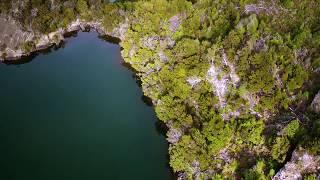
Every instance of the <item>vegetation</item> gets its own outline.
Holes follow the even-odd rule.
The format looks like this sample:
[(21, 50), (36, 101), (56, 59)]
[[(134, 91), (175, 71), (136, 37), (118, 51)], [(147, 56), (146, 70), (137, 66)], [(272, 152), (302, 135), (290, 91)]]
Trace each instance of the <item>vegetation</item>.
[[(125, 39), (121, 42), (123, 58), (137, 71), (145, 95), (153, 100), (158, 118), (167, 124), (169, 128), (181, 132), (169, 146), (170, 165), (176, 173), (188, 179), (197, 178), (223, 179), (225, 177), (241, 177), (245, 179), (269, 179), (279, 170), (294, 147), (303, 146), (312, 154), (320, 155), (320, 115), (308, 110), (308, 105), (319, 89), (318, 81), (320, 64), (320, 7), (320, 0), (302, 0), (266, 1), (262, 4), (255, 0), (174, 0), (122, 1), (112, 4), (101, 1), (84, 0), (54, 1), (57, 6), (53, 8), (49, 1), (31, 0), (19, 17), (30, 17), (22, 20), (26, 28), (36, 29), (43, 33), (51, 32), (60, 27), (64, 27), (77, 18), (89, 20), (98, 19), (102, 21), (106, 29), (111, 30), (128, 19), (129, 27), (125, 35)], [(0, 2), (1, 12), (7, 12), (10, 0)], [(306, 179), (314, 179), (314, 175), (306, 175)], [(174, 137), (168, 132), (169, 139)], [(258, 6), (264, 6), (260, 10)]]

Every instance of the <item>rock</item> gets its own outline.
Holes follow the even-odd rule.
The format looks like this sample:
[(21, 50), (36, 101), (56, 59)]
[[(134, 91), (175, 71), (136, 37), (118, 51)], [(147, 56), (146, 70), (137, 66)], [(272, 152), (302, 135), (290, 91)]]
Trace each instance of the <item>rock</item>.
[(30, 37), (34, 37), (33, 36), (32, 32), (27, 32), (23, 30), (22, 26), (18, 23), (12, 18), (10, 16), (6, 17), (5, 15), (0, 15), (0, 47), (6, 46), (8, 48), (13, 49), (17, 49), (18, 45), (19, 46), (28, 40), (29, 40)]
[(15, 50), (13, 50), (9, 48), (7, 48), (5, 52), (4, 52), (8, 58), (5, 59), (8, 60), (15, 60), (20, 58), (24, 55), (25, 55), (21, 49)]
[(79, 26), (81, 31), (86, 31), (86, 26), (85, 25), (81, 23)]
[(158, 36), (153, 36), (149, 37), (145, 37), (141, 39), (142, 43), (142, 45), (146, 48), (150, 49), (151, 50), (155, 50), (160, 39), (160, 37)]
[(169, 19), (170, 26), (169, 28), (171, 32), (175, 33), (178, 29), (183, 19), (182, 16), (182, 14), (178, 14), (174, 16)]
[(137, 50), (137, 46), (135, 45), (134, 45), (130, 48), (129, 55), (128, 53), (129, 58), (135, 57), (133, 56), (135, 55)]
[(51, 44), (49, 40), (49, 39), (48, 35), (42, 35), (38, 40), (36, 43), (36, 49), (43, 49), (48, 48)]
[[(45, 49), (55, 44), (59, 44), (60, 42), (64, 40), (64, 34), (71, 32), (82, 30), (82, 31), (86, 31), (91, 28), (96, 30), (100, 35), (107, 35), (124, 40), (126, 31), (129, 27), (129, 20), (127, 19), (111, 32), (106, 32), (101, 22), (98, 21), (88, 22), (78, 19), (72, 22), (65, 28), (61, 28), (54, 32), (48, 34), (44, 34), (24, 31), (21, 25), (12, 18), (10, 16), (0, 15), (0, 61), (7, 60), (14, 60), (18, 59), (22, 56), (27, 55), (34, 51)], [(23, 47), (25, 42), (34, 42), (36, 48), (26, 51)]]
[(68, 26), (66, 30), (67, 32), (71, 32), (80, 30), (80, 20), (78, 19), (75, 21), (71, 22), (69, 26)]
[(311, 104), (311, 109), (316, 113), (320, 114), (320, 91), (319, 91), (313, 100)]
[(244, 12), (247, 14), (253, 13), (258, 15), (259, 14), (264, 13), (268, 15), (279, 14), (283, 9), (275, 5), (275, 3), (268, 3), (268, 4), (264, 1), (259, 1), (259, 3), (257, 4), (249, 4), (245, 6), (245, 8)]
[(206, 76), (207, 81), (211, 84), (216, 96), (219, 98), (220, 106), (220, 107), (224, 107), (226, 104), (225, 100), (225, 96), (228, 91), (228, 77), (225, 75), (220, 77), (219, 79), (221, 72), (221, 68), (217, 67), (212, 63), (211, 64), (209, 69), (207, 72), (207, 78)]
[(129, 28), (129, 20), (127, 17), (124, 22), (120, 23), (121, 24), (117, 27), (111, 32), (107, 32), (108, 35), (118, 38), (121, 40), (124, 40), (125, 39), (125, 35), (127, 31)]
[(62, 29), (57, 30), (59, 31), (53, 32), (48, 34), (49, 40), (53, 42), (54, 44), (58, 45), (60, 42), (64, 40), (63, 34), (64, 34)]
[(192, 88), (197, 85), (197, 84), (201, 82), (201, 78), (196, 76), (192, 76), (194, 77), (189, 77), (187, 80), (187, 81)]
[(256, 52), (260, 52), (267, 49), (267, 47), (264, 39), (260, 39), (256, 41), (254, 45), (253, 50)]
[(161, 38), (160, 41), (160, 47), (163, 49), (169, 48), (169, 49), (174, 47), (175, 43), (176, 43), (171, 37), (167, 36), (168, 37)]
[(167, 133), (167, 137), (168, 135), (167, 140), (168, 142), (173, 144), (178, 142), (180, 139), (182, 135), (182, 132), (179, 130), (174, 128), (170, 128), (168, 132)]
[(320, 156), (311, 155), (305, 150), (301, 148), (296, 150), (295, 150), (292, 155), (291, 160), (285, 164), (285, 166), (271, 179), (274, 180), (288, 180), (286, 179), (294, 180), (298, 180), (302, 179), (304, 173), (305, 174), (313, 173), (320, 170)]
[(163, 51), (160, 51), (158, 54), (159, 57), (161, 61), (165, 63), (166, 62), (168, 61), (168, 57), (165, 55)]

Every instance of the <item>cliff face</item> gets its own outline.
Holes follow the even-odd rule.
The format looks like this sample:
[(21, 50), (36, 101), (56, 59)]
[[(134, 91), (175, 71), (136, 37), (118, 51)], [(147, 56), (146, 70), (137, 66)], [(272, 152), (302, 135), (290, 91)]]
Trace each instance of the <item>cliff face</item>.
[(23, 47), (22, 47), (25, 43), (26, 42), (33, 40), (35, 36), (34, 33), (25, 31), (23, 29), (19, 22), (16, 21), (12, 18), (10, 16), (8, 17), (4, 15), (0, 15), (0, 27), (1, 25), (0, 32), (0, 60), (7, 59), (17, 58), (21, 57), (24, 53)]

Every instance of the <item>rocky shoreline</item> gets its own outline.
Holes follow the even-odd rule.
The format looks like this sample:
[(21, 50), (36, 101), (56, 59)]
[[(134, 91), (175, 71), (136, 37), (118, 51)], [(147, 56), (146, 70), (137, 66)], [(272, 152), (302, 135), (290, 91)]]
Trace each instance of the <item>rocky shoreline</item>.
[(35, 35), (30, 32), (24, 32), (29, 34), (25, 40), (26, 42), (30, 42), (35, 43), (33, 47), (28, 49), (24, 48), (24, 44), (19, 44), (17, 49), (6, 47), (4, 50), (0, 51), (0, 61), (13, 61), (21, 59), (23, 57), (28, 56), (35, 52), (47, 49), (55, 45), (59, 45), (61, 42), (65, 41), (65, 36), (69, 33), (80, 31), (87, 31), (92, 29), (98, 32), (102, 36), (108, 36), (114, 38), (119, 39), (119, 42), (125, 38), (125, 33), (128, 27), (128, 20), (122, 23), (117, 27), (110, 32), (106, 31), (101, 22), (97, 21), (92, 22), (88, 22), (84, 20), (77, 19), (69, 24), (66, 28), (60, 28), (56, 31), (48, 34)]

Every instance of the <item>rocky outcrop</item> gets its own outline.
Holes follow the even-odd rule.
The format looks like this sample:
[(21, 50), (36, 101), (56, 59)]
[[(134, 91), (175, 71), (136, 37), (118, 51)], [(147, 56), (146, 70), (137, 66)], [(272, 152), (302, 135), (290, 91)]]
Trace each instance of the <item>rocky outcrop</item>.
[(285, 9), (281, 7), (276, 5), (274, 1), (268, 2), (263, 0), (259, 0), (257, 4), (247, 4), (244, 11), (246, 14), (255, 13), (255, 14), (259, 14), (263, 13), (268, 15), (279, 14), (281, 12), (286, 11)]
[(313, 100), (311, 105), (311, 109), (316, 113), (320, 114), (320, 91), (319, 91)]
[[(65, 28), (60, 28), (56, 31), (48, 34), (43, 34), (25, 31), (22, 26), (17, 23), (11, 18), (5, 18), (0, 16), (0, 25), (4, 25), (4, 27), (0, 29), (0, 60), (15, 60), (28, 55), (33, 52), (45, 49), (53, 45), (57, 45), (64, 41), (64, 34), (80, 30), (84, 31), (87, 29), (93, 29), (97, 31), (101, 35), (107, 35), (123, 40), (126, 32), (129, 27), (129, 24), (127, 19), (117, 27), (110, 32), (106, 31), (101, 22), (97, 21), (89, 22), (78, 19), (72, 22)], [(30, 47), (26, 47), (26, 43), (28, 43), (29, 41), (32, 45)]]
[(169, 128), (168, 132), (167, 133), (167, 141), (172, 144), (177, 143), (180, 139), (182, 135), (182, 133), (179, 129), (171, 128), (173, 127)]
[(32, 32), (24, 31), (22, 27), (19, 23), (9, 16), (10, 17), (6, 17), (5, 15), (0, 15), (0, 27), (1, 25), (0, 32), (0, 60), (1, 60), (5, 59), (3, 58), (10, 59), (14, 57), (20, 57), (25, 54), (23, 48), (24, 43), (30, 41), (35, 38), (34, 37), (34, 33)]
[(301, 148), (296, 150), (295, 150), (292, 155), (291, 160), (287, 163), (285, 165), (272, 179), (275, 180), (288, 180), (286, 179), (294, 180), (298, 180), (303, 179), (303, 174), (307, 174), (314, 173), (320, 170), (320, 156), (317, 156), (310, 154), (305, 150)]

